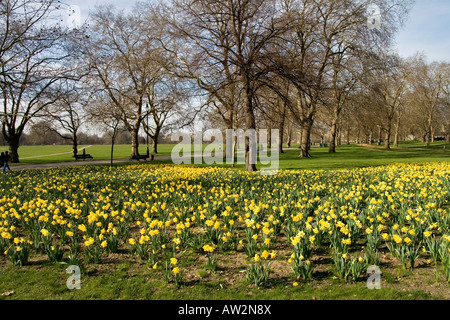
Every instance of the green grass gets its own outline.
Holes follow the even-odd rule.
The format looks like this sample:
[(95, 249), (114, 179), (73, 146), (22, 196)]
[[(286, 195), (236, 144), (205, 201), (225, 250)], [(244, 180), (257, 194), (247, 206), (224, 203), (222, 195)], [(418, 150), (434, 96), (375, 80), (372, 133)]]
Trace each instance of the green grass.
[(106, 270), (100, 266), (90, 266), (81, 277), (81, 289), (70, 290), (66, 287), (66, 282), (70, 275), (65, 272), (67, 265), (55, 264), (47, 262), (42, 264), (30, 265), (19, 268), (11, 266), (2, 266), (0, 276), (0, 293), (14, 291), (11, 296), (0, 296), (0, 300), (43, 300), (47, 299), (58, 300), (111, 300), (135, 300), (140, 299), (151, 300), (276, 300), (418, 300), (441, 299), (437, 296), (432, 296), (418, 289), (413, 289), (405, 291), (398, 290), (383, 280), (381, 290), (368, 290), (365, 281), (349, 284), (335, 280), (317, 280), (306, 283), (301, 283), (296, 287), (282, 283), (273, 282), (262, 288), (256, 288), (243, 281), (228, 287), (225, 280), (216, 282), (187, 282), (177, 289), (173, 284), (167, 285), (162, 279), (161, 273), (138, 263), (134, 264), (127, 262), (111, 266)]
[[(323, 148), (313, 147), (310, 153), (312, 158), (300, 158), (300, 149), (294, 147), (289, 149), (285, 149), (283, 154), (280, 155), (280, 169), (287, 170), (295, 170), (299, 169), (308, 170), (322, 170), (345, 169), (379, 166), (387, 165), (395, 163), (421, 163), (433, 161), (450, 161), (450, 147), (445, 153), (443, 149), (444, 142), (438, 142), (425, 149), (422, 143), (420, 146), (405, 143), (400, 144), (399, 148), (394, 148), (387, 150), (381, 147), (373, 146), (368, 147), (356, 145), (345, 145), (337, 147), (337, 153), (329, 153), (327, 148)], [(237, 165), (236, 168), (240, 170), (244, 170), (244, 165)], [(257, 165), (258, 169), (264, 168), (262, 165)], [(227, 165), (219, 165), (219, 167), (227, 167)], [(208, 166), (205, 163), (201, 166)]]
[[(20, 164), (43, 164), (65, 162), (72, 162), (75, 160), (72, 156), (72, 147), (69, 145), (56, 145), (54, 146), (21, 146), (19, 149)], [(82, 145), (78, 147), (79, 154), (81, 154), (83, 148), (86, 148), (86, 153), (92, 155), (95, 160), (110, 160), (111, 152), (111, 145), (94, 145), (90, 146)], [(129, 159), (131, 154), (131, 145), (114, 145), (114, 159), (117, 160)], [(170, 156), (173, 148), (176, 145), (168, 144), (158, 145), (158, 152), (157, 156)], [(141, 144), (139, 147), (139, 154), (147, 154), (147, 146)], [(0, 151), (4, 151), (8, 150), (8, 147), (1, 147)], [(194, 151), (193, 146), (190, 150)], [(149, 152), (151, 153), (151, 144)], [(207, 146), (203, 145), (203, 149)]]
[[(72, 147), (68, 145), (64, 146), (57, 145), (59, 146), (23, 146), (19, 148), (19, 152), (20, 164), (43, 164), (63, 162), (72, 162), (75, 160), (72, 156)], [(92, 155), (95, 160), (110, 160), (111, 147), (107, 145), (96, 145), (92, 146), (79, 146), (79, 154), (81, 150), (86, 147), (86, 153)], [(131, 154), (131, 145), (116, 145), (114, 148), (114, 159), (128, 159)], [(169, 155), (172, 148), (172, 145), (162, 145), (160, 149), (160, 155)], [(141, 145), (139, 149), (141, 154), (146, 154), (146, 145)], [(3, 147), (2, 151), (7, 150), (7, 148)]]
[(434, 161), (450, 161), (450, 152), (443, 153), (443, 150), (431, 148), (427, 150), (393, 149), (389, 150), (380, 149), (374, 150), (369, 147), (364, 147), (353, 145), (351, 146), (342, 146), (337, 148), (337, 153), (329, 154), (327, 148), (313, 148), (311, 152), (312, 158), (306, 159), (299, 159), (299, 150), (287, 150), (285, 154), (280, 157), (280, 169), (346, 169), (387, 165), (394, 163), (416, 163)]
[[(337, 147), (337, 153), (333, 154), (328, 153), (328, 148), (313, 147), (311, 151), (312, 158), (306, 159), (299, 158), (299, 150), (296, 145), (280, 155), (280, 169), (321, 169), (325, 170), (388, 165), (394, 163), (413, 163), (435, 161), (450, 161), (450, 145), (446, 146), (448, 151), (444, 152), (444, 142), (436, 142), (428, 147), (419, 142), (401, 142), (399, 147), (386, 150), (382, 147), (372, 146), (344, 145)], [(75, 162), (71, 155), (71, 146), (22, 146), (19, 150), (21, 164), (43, 164), (63, 162)], [(87, 153), (91, 154), (95, 160), (110, 160), (110, 145), (95, 145), (86, 149)], [(127, 160), (131, 155), (131, 145), (115, 145), (114, 160)], [(156, 158), (161, 157), (165, 159), (170, 155), (174, 145), (166, 144), (160, 144)], [(140, 154), (146, 154), (146, 145), (140, 145)], [(245, 169), (242, 164), (235, 167), (240, 170)], [(171, 163), (171, 160), (164, 160), (161, 163)], [(218, 167), (228, 167), (224, 163)], [(80, 150), (86, 146), (80, 146)], [(259, 164), (257, 168), (263, 168)]]

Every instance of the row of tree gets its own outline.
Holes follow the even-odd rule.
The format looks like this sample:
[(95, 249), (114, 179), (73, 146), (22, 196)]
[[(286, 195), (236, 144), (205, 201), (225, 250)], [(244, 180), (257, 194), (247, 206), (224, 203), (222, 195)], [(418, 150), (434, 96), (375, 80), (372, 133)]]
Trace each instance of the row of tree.
[[(21, 135), (20, 144), (21, 146), (28, 145), (65, 145), (69, 146), (73, 144), (72, 137), (63, 132), (59, 132), (54, 128), (54, 124), (43, 120), (38, 122), (31, 124), (26, 132)], [(81, 145), (110, 145), (111, 142), (112, 130), (106, 131), (102, 130), (101, 134), (94, 133), (90, 133), (86, 130), (78, 131), (77, 138), (77, 142)], [(131, 136), (129, 132), (122, 128), (124, 130), (117, 130), (115, 143), (123, 145), (131, 145)], [(7, 143), (0, 131), (0, 146), (7, 146)], [(139, 144), (146, 144), (146, 138), (142, 134), (139, 138)], [(161, 137), (160, 142), (164, 143), (171, 140), (169, 139), (163, 139), (166, 137)]]
[[(19, 0), (2, 0), (0, 4), (1, 25), (0, 52), (1, 69), (0, 76), (3, 110), (1, 115), (3, 136), (9, 145), (13, 161), (19, 162), (18, 150), (20, 138), (30, 122), (50, 123), (51, 130), (72, 141), (74, 155), (78, 152), (78, 136), (84, 125), (100, 126), (110, 131), (112, 145), (120, 129), (130, 132), (133, 156), (139, 154), (139, 136), (142, 131), (153, 140), (153, 153), (157, 153), (157, 142), (162, 133), (188, 128), (199, 118), (210, 122), (212, 127), (226, 129), (280, 129), (282, 141), (291, 141), (295, 131), (300, 133), (301, 157), (310, 157), (311, 135), (328, 136), (330, 152), (335, 152), (336, 145), (343, 132), (362, 141), (384, 140), (386, 147), (408, 135), (419, 136), (428, 144), (439, 130), (448, 135), (449, 121), (449, 65), (445, 62), (429, 64), (423, 56), (402, 59), (391, 50), (392, 40), (411, 6), (410, 1), (384, 0), (373, 1), (357, 0), (182, 0), (137, 2), (130, 11), (117, 10), (112, 6), (97, 7), (86, 24), (77, 29), (69, 29), (52, 22), (61, 8), (59, 1)], [(245, 138), (246, 170), (257, 170), (250, 160), (250, 140)]]

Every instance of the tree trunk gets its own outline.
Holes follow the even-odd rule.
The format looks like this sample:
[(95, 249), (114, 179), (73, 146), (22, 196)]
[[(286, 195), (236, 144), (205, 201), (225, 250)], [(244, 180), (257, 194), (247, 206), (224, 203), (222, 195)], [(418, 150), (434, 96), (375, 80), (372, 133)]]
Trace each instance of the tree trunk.
[(153, 142), (152, 147), (152, 151), (151, 153), (155, 155), (156, 154), (158, 153), (158, 138), (156, 137), (152, 139)]
[(432, 120), (431, 116), (428, 118), (427, 129), (425, 136), (425, 146), (430, 146), (430, 142), (433, 131), (432, 124)]
[[(244, 98), (245, 110), (246, 130), (256, 130), (256, 121), (254, 113), (252, 96), (251, 92), (250, 83), (248, 83), (248, 78), (243, 81), (244, 87)], [(250, 137), (246, 135), (245, 140), (245, 165), (246, 171), (252, 172), (257, 170), (256, 165), (256, 161), (254, 161), (256, 158), (256, 150), (254, 143), (257, 141), (253, 141), (253, 144), (251, 144)]]
[(116, 125), (113, 129), (113, 132), (111, 141), (111, 145), (110, 160), (110, 168), (114, 167), (113, 166), (114, 149), (116, 134), (117, 136), (117, 127)]
[(158, 152), (158, 141), (160, 133), (160, 128), (157, 127), (155, 130), (154, 134), (152, 138), (152, 154), (156, 155)]
[(292, 130), (289, 129), (288, 132), (287, 143), (287, 147), (290, 148), (292, 143)]
[(371, 130), (369, 136), (369, 144), (372, 145), (373, 143), (373, 130)]
[(138, 131), (137, 129), (130, 131), (132, 142), (132, 152), (131, 156), (138, 156), (139, 154), (139, 138)]
[(310, 139), (311, 135), (312, 125), (312, 121), (306, 121), (303, 125), (302, 129), (301, 150), (300, 157), (303, 158), (310, 158), (311, 156), (309, 152), (310, 151), (311, 141)]
[(384, 148), (389, 150), (390, 148), (391, 129), (391, 127), (389, 124), (388, 127), (386, 130), (386, 134), (385, 139)]
[(280, 125), (280, 130), (279, 128), (280, 135), (278, 143), (278, 149), (279, 153), (284, 153), (283, 147), (284, 135), (284, 120), (282, 125)]
[(300, 158), (310, 158), (311, 156), (309, 152), (311, 147), (311, 133), (314, 122), (314, 119), (313, 119), (316, 108), (314, 102), (308, 102), (304, 94), (298, 88), (297, 97), (297, 107), (300, 114), (301, 125), (302, 127), (301, 143), (300, 147), (301, 149)]
[(75, 157), (77, 155), (78, 151), (78, 144), (77, 133), (75, 130), (72, 134), (72, 143), (73, 153), (73, 157)]
[(330, 130), (330, 136), (331, 138), (330, 140), (329, 151), (327, 152), (332, 153), (336, 153), (336, 147), (337, 133), (337, 129), (340, 112), (340, 108), (337, 106), (335, 106), (334, 111), (334, 116), (332, 120), (332, 124)]
[(285, 128), (286, 114), (286, 104), (284, 101), (283, 106), (283, 111), (279, 129), (280, 133), (279, 145), (278, 146), (279, 153), (284, 153), (283, 147), (284, 135)]
[(425, 134), (424, 139), (425, 145), (426, 147), (430, 146), (430, 143), (431, 135), (430, 131), (427, 131)]
[(255, 150), (254, 146), (254, 142), (251, 141), (250, 137), (246, 136), (245, 139), (245, 163), (246, 171), (251, 172), (257, 171), (256, 166), (256, 162), (252, 160), (254, 160), (256, 155), (254, 154)]
[(18, 163), (20, 162), (18, 153), (20, 136), (18, 135), (11, 135), (7, 138), (5, 137), (9, 147), (9, 154), (11, 157), (11, 162), (14, 163)]
[(334, 118), (333, 120), (330, 131), (330, 137), (329, 153), (336, 153), (336, 149), (337, 131), (337, 122)]
[(303, 133), (303, 127), (301, 127), (299, 131), (299, 149), (303, 148), (302, 147)]
[(394, 147), (397, 148), (398, 148), (399, 142), (400, 123), (400, 117), (398, 116), (395, 126), (395, 130), (394, 143)]
[(237, 136), (234, 136), (233, 139), (232, 156), (232, 167), (234, 167), (236, 166), (236, 162), (238, 147), (238, 140)]
[(381, 146), (382, 134), (382, 127), (380, 126), (378, 126), (378, 139), (377, 146)]
[[(227, 159), (231, 159), (232, 161), (232, 166), (234, 166), (234, 136), (235, 132), (230, 130), (233, 130), (233, 122), (230, 120), (226, 121), (225, 120), (226, 126), (226, 136), (225, 145), (224, 160)], [(232, 134), (231, 141), (229, 138), (230, 131)]]
[(351, 130), (349, 124), (347, 124), (347, 145), (350, 145), (350, 134)]
[(256, 148), (258, 152), (261, 150), (263, 150), (263, 147), (261, 143), (260, 145), (260, 140), (259, 138), (260, 132), (259, 128), (257, 131), (256, 129)]

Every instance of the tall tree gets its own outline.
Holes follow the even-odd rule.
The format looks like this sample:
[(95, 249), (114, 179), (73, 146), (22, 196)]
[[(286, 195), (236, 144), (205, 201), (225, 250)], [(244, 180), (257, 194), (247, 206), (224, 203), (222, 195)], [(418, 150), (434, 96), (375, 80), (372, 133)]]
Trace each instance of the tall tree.
[(392, 140), (392, 131), (395, 117), (398, 116), (401, 109), (405, 102), (405, 96), (407, 89), (407, 82), (409, 77), (408, 70), (405, 66), (401, 58), (396, 55), (385, 55), (381, 61), (383, 65), (377, 70), (375, 72), (370, 85), (374, 93), (374, 95), (379, 101), (381, 107), (383, 120), (382, 127), (385, 133), (384, 143), (385, 149), (390, 149), (390, 145)]
[[(188, 38), (192, 41), (191, 45), (201, 51), (208, 61), (208, 65), (215, 64), (223, 69), (227, 82), (221, 82), (221, 85), (226, 84), (226, 89), (231, 90), (238, 87), (242, 96), (242, 106), (245, 117), (245, 130), (256, 130), (255, 105), (255, 99), (259, 78), (267, 72), (266, 67), (262, 62), (265, 58), (265, 50), (268, 45), (284, 28), (276, 7), (276, 0), (227, 0), (223, 1), (213, 0), (179, 0), (174, 2), (174, 7), (178, 8), (176, 20), (181, 24), (180, 28)], [(245, 166), (247, 171), (256, 171), (255, 154), (251, 154), (250, 137), (246, 136), (245, 141)], [(228, 97), (234, 98), (234, 93), (228, 93)]]
[(190, 99), (188, 95), (189, 90), (176, 78), (170, 77), (165, 79), (158, 84), (150, 86), (146, 95), (146, 117), (150, 117), (151, 121), (143, 122), (144, 131), (152, 140), (152, 154), (158, 154), (158, 142), (164, 127), (172, 128), (175, 124), (178, 128), (182, 128), (193, 121), (198, 111), (189, 107), (189, 111), (183, 110), (182, 105), (186, 106), (190, 106)]
[(107, 95), (102, 95), (101, 93), (94, 96), (86, 110), (86, 117), (87, 121), (95, 125), (103, 127), (111, 130), (110, 143), (111, 146), (110, 151), (110, 168), (114, 167), (113, 166), (114, 154), (114, 148), (116, 141), (117, 136), (119, 132), (121, 124), (123, 124), (122, 114), (119, 109), (114, 106), (112, 102)]
[[(168, 114), (173, 108), (173, 103), (166, 104), (168, 95), (177, 93), (173, 91), (167, 94), (168, 87), (173, 89), (173, 81), (168, 74), (165, 67), (169, 59), (161, 43), (161, 32), (165, 32), (160, 25), (151, 21), (155, 8), (150, 4), (137, 2), (130, 13), (119, 12), (112, 6), (98, 7), (92, 18), (92, 28), (88, 29), (83, 39), (79, 44), (81, 54), (88, 62), (93, 72), (91, 80), (96, 82), (95, 87), (105, 93), (109, 98), (113, 107), (117, 108), (125, 127), (131, 133), (132, 145), (131, 156), (139, 155), (139, 133), (144, 121), (149, 114), (153, 115), (157, 128), (151, 135), (155, 141)], [(146, 110), (146, 105), (150, 106), (150, 110)]]
[(331, 88), (332, 92), (331, 107), (330, 139), (329, 152), (334, 154), (336, 151), (336, 144), (339, 120), (343, 109), (351, 97), (351, 94), (354, 90), (358, 82), (358, 71), (362, 70), (356, 64), (359, 62), (351, 55), (347, 56), (341, 55), (335, 55), (333, 58)]
[(58, 98), (55, 102), (47, 106), (45, 110), (45, 117), (49, 119), (48, 126), (48, 130), (52, 131), (62, 138), (72, 142), (73, 156), (77, 156), (79, 143), (78, 134), (85, 120), (86, 116), (85, 111), (90, 102), (90, 88), (88, 83), (77, 80), (65, 79), (59, 83), (56, 89)]
[(416, 102), (420, 104), (420, 113), (416, 114), (418, 118), (423, 120), (423, 139), (426, 146), (430, 146), (430, 141), (434, 142), (435, 127), (439, 108), (441, 104), (445, 104), (445, 98), (447, 97), (446, 88), (448, 89), (449, 83), (450, 68), (448, 63), (444, 62), (437, 62), (427, 63), (424, 57), (419, 55), (413, 58), (411, 62), (412, 74), (412, 85)]
[(19, 162), (19, 156), (18, 152), (20, 139), (30, 119), (40, 115), (45, 107), (54, 102), (58, 97), (51, 92), (53, 87), (59, 80), (68, 76), (68, 68), (63, 61), (69, 56), (64, 52), (63, 41), (67, 31), (57, 26), (54, 14), (59, 7), (59, 1), (51, 0), (47, 1), (25, 0), (2, 0), (0, 4), (0, 83), (2, 110), (1, 116), (2, 124), (2, 133), (8, 144), (13, 162)]
[[(240, 96), (237, 84), (237, 77), (236, 66), (231, 62), (232, 57), (231, 36), (229, 29), (230, 22), (218, 14), (199, 15), (199, 12), (204, 12), (208, 10), (214, 10), (210, 4), (199, 1), (174, 1), (175, 14), (167, 18), (172, 27), (172, 33), (177, 42), (170, 47), (166, 45), (166, 49), (176, 55), (176, 63), (171, 67), (171, 71), (183, 78), (193, 80), (197, 85), (207, 96), (207, 105), (211, 106), (224, 123), (227, 129), (234, 129), (236, 124), (235, 118), (240, 101)], [(206, 33), (211, 37), (203, 37)]]
[(289, 79), (297, 92), (297, 102), (293, 110), (302, 128), (301, 157), (310, 157), (310, 138), (312, 129), (318, 109), (321, 105), (326, 104), (326, 95), (332, 81), (330, 74), (337, 61), (336, 57), (344, 57), (348, 52), (360, 47), (365, 47), (367, 50), (388, 43), (407, 7), (407, 2), (395, 0), (377, 1), (384, 19), (379, 31), (372, 32), (368, 29), (367, 18), (367, 10), (371, 1), (287, 0), (282, 2), (282, 7), (286, 17), (290, 22), (291, 27), (290, 32), (286, 34), (284, 43), (278, 51), (282, 53), (279, 58), (280, 64), (279, 70), (281, 75)]

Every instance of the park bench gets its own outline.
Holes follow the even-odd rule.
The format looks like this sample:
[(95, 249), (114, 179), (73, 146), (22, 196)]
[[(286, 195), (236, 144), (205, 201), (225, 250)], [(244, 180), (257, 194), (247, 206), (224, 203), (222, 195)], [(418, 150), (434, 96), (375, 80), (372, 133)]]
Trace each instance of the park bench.
[(154, 155), (150, 155), (147, 154), (143, 155), (135, 155), (130, 158), (131, 161), (136, 160), (140, 162), (140, 160), (146, 160), (150, 158), (151, 161), (155, 160), (154, 159)]
[(93, 159), (93, 157), (89, 154), (84, 154), (78, 155), (79, 154), (75, 155), (75, 159), (78, 160)]

